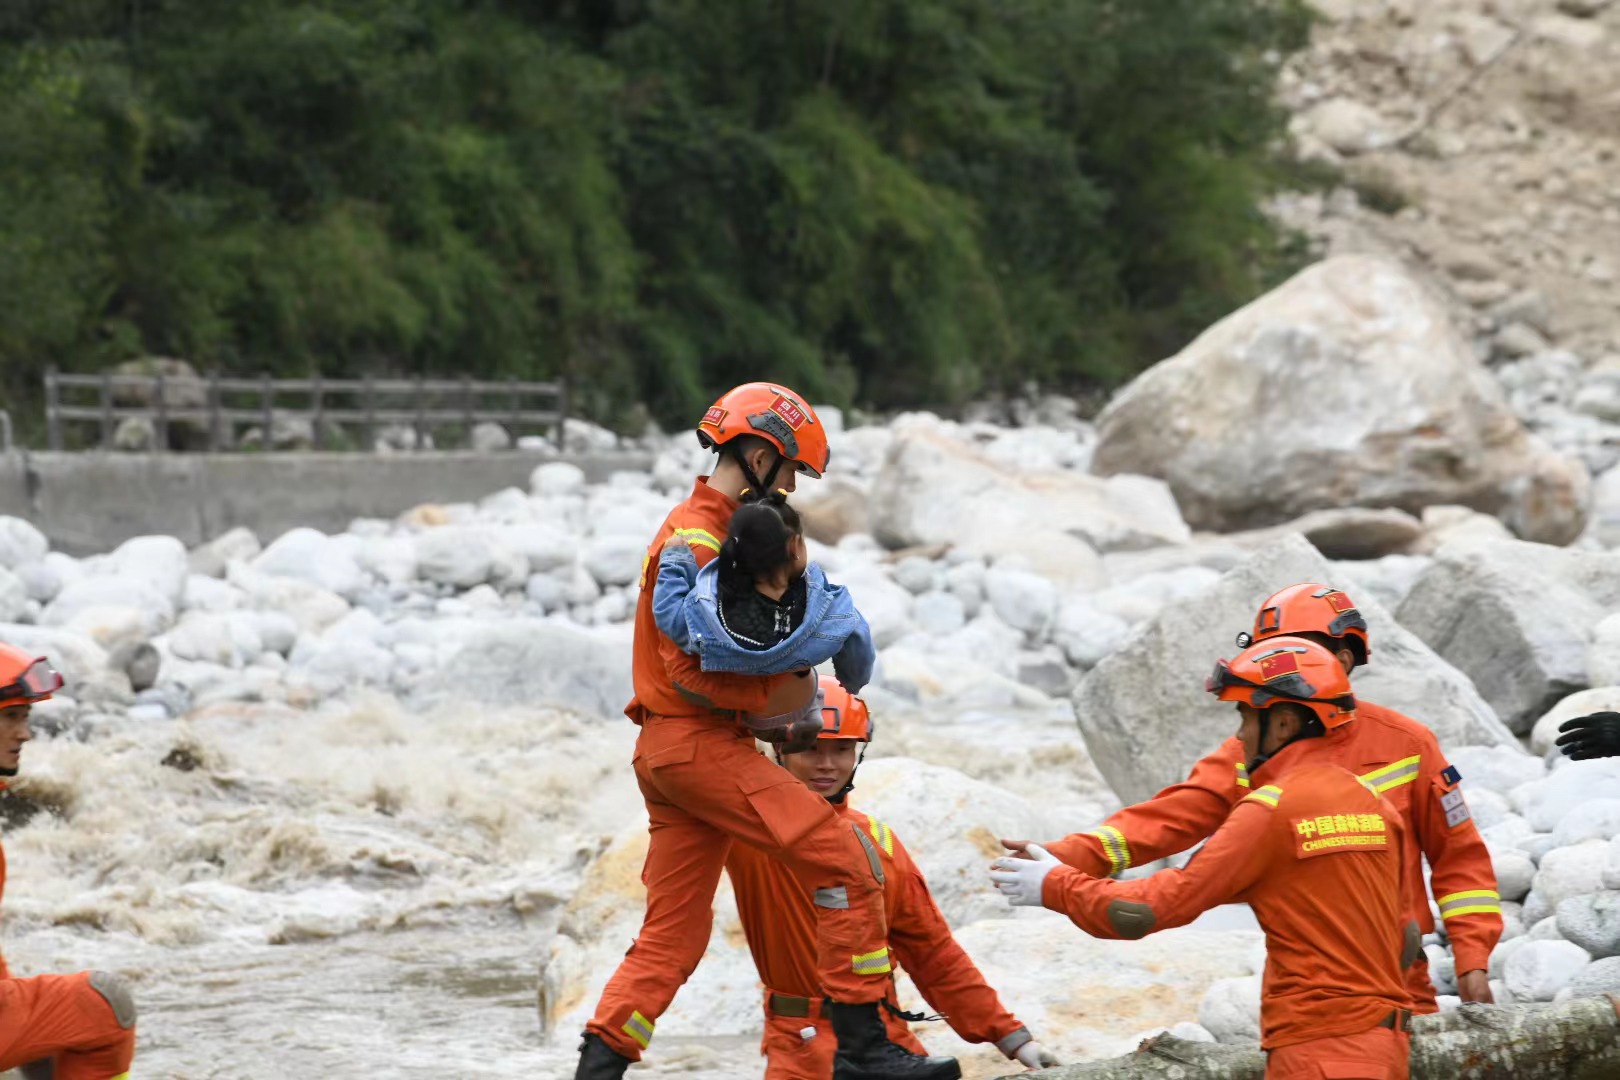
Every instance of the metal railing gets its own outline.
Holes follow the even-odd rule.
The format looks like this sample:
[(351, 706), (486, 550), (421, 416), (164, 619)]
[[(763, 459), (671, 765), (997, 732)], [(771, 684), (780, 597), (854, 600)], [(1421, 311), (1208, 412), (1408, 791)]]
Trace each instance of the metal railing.
[[(53, 367), (43, 376), (49, 448), (64, 449), (64, 424), (98, 424), (100, 447), (112, 449), (118, 422), (127, 418), (149, 418), (153, 426), (152, 450), (168, 451), (173, 426), (190, 424), (201, 449), (216, 451), (238, 448), (237, 425), (258, 425), (261, 446), (269, 449), (277, 421), (308, 420), (314, 449), (326, 449), (330, 434), (357, 426), (364, 434), (360, 449), (371, 450), (383, 425), (409, 426), (412, 450), (431, 445), (429, 426), (449, 424), (470, 429), (481, 421), (504, 424), (515, 438), (521, 428), (551, 428), (554, 444), (560, 447), (569, 403), (568, 385), (564, 380), (544, 381), (402, 378), (327, 379), (323, 378), (224, 377), (217, 374), (182, 378), (104, 373), (97, 375), (62, 374)], [(65, 394), (95, 390), (94, 403), (64, 401)], [(288, 408), (277, 402), (288, 395), (303, 398), (303, 408)], [(201, 395), (202, 405), (173, 403), (171, 397), (194, 399)], [(120, 402), (119, 389), (135, 390)], [(549, 402), (549, 408), (533, 408), (535, 401)], [(130, 398), (140, 398), (145, 404), (129, 404)]]

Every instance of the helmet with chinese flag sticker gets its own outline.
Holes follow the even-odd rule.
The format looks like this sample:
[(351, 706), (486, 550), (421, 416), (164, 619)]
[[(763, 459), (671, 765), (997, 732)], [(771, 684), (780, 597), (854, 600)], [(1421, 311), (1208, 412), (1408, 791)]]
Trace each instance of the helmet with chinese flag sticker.
[(876, 729), (865, 701), (847, 691), (833, 676), (821, 674), (818, 678), (819, 698), (822, 720), (822, 729), (818, 738), (825, 740), (856, 740), (870, 744)]
[(1296, 584), (1278, 591), (1263, 601), (1256, 616), (1252, 634), (1239, 635), (1238, 643), (1240, 648), (1281, 635), (1319, 634), (1332, 639), (1351, 651), (1356, 665), (1366, 664), (1370, 651), (1368, 624), (1346, 592), (1329, 585), (1314, 582)]
[(62, 676), (51, 667), (47, 659), (7, 644), (0, 644), (0, 708), (30, 704), (49, 699), (63, 684)]
[(1280, 701), (1298, 704), (1310, 711), (1329, 730), (1354, 719), (1355, 702), (1349, 679), (1335, 655), (1317, 643), (1300, 637), (1278, 636), (1250, 645), (1232, 661), (1220, 660), (1204, 687), (1220, 700), (1245, 703), (1263, 710)]
[[(723, 394), (705, 413), (697, 428), (698, 439), (705, 449), (721, 449), (741, 435), (753, 435), (764, 439), (800, 472), (819, 479), (825, 471), (831, 456), (827, 435), (815, 412), (801, 395), (787, 387), (763, 382), (742, 384)], [(771, 481), (767, 480), (760, 486), (767, 487)]]

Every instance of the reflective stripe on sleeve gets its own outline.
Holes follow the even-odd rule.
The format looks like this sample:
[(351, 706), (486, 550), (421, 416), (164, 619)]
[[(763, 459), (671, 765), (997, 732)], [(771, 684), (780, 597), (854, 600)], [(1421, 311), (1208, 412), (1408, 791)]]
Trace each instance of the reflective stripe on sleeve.
[(1131, 858), (1128, 844), (1123, 834), (1116, 828), (1109, 826), (1103, 826), (1089, 834), (1098, 839), (1109, 861), (1112, 875), (1122, 872), (1131, 867)]
[(1488, 913), (1500, 915), (1501, 911), (1499, 893), (1494, 890), (1469, 890), (1446, 895), (1436, 899), (1442, 919), (1446, 920), (1463, 915)]
[(852, 970), (857, 974), (869, 975), (890, 973), (893, 969), (889, 960), (889, 948), (885, 947), (870, 953), (852, 955)]
[(1237, 786), (1244, 788), (1250, 788), (1250, 782), (1247, 763), (1238, 762), (1235, 767), (1236, 775), (1235, 781)]
[(1242, 801), (1257, 801), (1273, 808), (1277, 807), (1282, 792), (1281, 788), (1275, 785), (1266, 785), (1252, 792)]
[(718, 553), (723, 544), (714, 535), (705, 530), (697, 528), (676, 528), (673, 533), (691, 545), (698, 545), (706, 547)]
[(1415, 755), (1361, 775), (1361, 778), (1371, 784), (1380, 794), (1413, 781), (1418, 777), (1421, 765), (1421, 755)]

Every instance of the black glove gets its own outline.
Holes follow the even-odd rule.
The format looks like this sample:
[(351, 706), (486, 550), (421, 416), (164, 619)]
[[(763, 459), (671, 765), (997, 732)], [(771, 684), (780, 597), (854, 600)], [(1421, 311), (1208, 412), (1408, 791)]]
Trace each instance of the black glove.
[(1566, 756), (1575, 760), (1620, 756), (1620, 712), (1605, 711), (1571, 719), (1560, 725), (1557, 745)]

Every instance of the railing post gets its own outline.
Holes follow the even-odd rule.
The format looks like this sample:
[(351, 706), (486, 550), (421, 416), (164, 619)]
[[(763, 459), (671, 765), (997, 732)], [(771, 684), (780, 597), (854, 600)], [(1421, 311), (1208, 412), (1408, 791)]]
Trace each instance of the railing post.
[(473, 404), (473, 397), (472, 382), (469, 375), (463, 374), (462, 379), (462, 389), (465, 437), (468, 441), (468, 448), (471, 448), (475, 412)]
[(557, 396), (557, 418), (554, 436), (556, 444), (556, 451), (560, 454), (566, 452), (566, 420), (568, 416), (570, 401), (570, 381), (569, 370), (572, 366), (571, 361), (559, 377), (559, 390)]
[(271, 452), (273, 448), (272, 432), (273, 428), (273, 401), (274, 395), (271, 377), (268, 372), (261, 372), (262, 448), (264, 452)]
[(164, 375), (159, 371), (154, 378), (155, 431), (154, 444), (154, 451), (158, 453), (166, 452), (168, 448), (168, 422), (165, 383)]
[(209, 424), (209, 447), (211, 452), (219, 452), (221, 448), (222, 422), (218, 368), (210, 370), (208, 390)]
[(516, 377), (510, 374), (506, 377), (509, 408), (509, 424), (513, 447), (515, 448), (519, 429), (521, 409), (521, 398), (516, 388)]
[(423, 448), (425, 417), (424, 376), (419, 373), (416, 377), (416, 414), (414, 426), (414, 450), (419, 451)]
[(375, 395), (372, 375), (368, 372), (364, 377), (364, 387), (363, 391), (365, 415), (364, 426), (366, 445), (369, 450), (375, 451), (376, 445)]
[(45, 372), (45, 386), (48, 438), (48, 444), (51, 450), (58, 451), (62, 449), (62, 438), (59, 395), (60, 390), (57, 378), (58, 370), (55, 365), (50, 365)]
[(323, 427), (324, 429), (322, 377), (317, 370), (312, 381), (313, 443), (316, 450), (324, 449)]
[(101, 375), (100, 394), (102, 441), (102, 449), (111, 449), (113, 442), (112, 388), (110, 371), (104, 370)]

